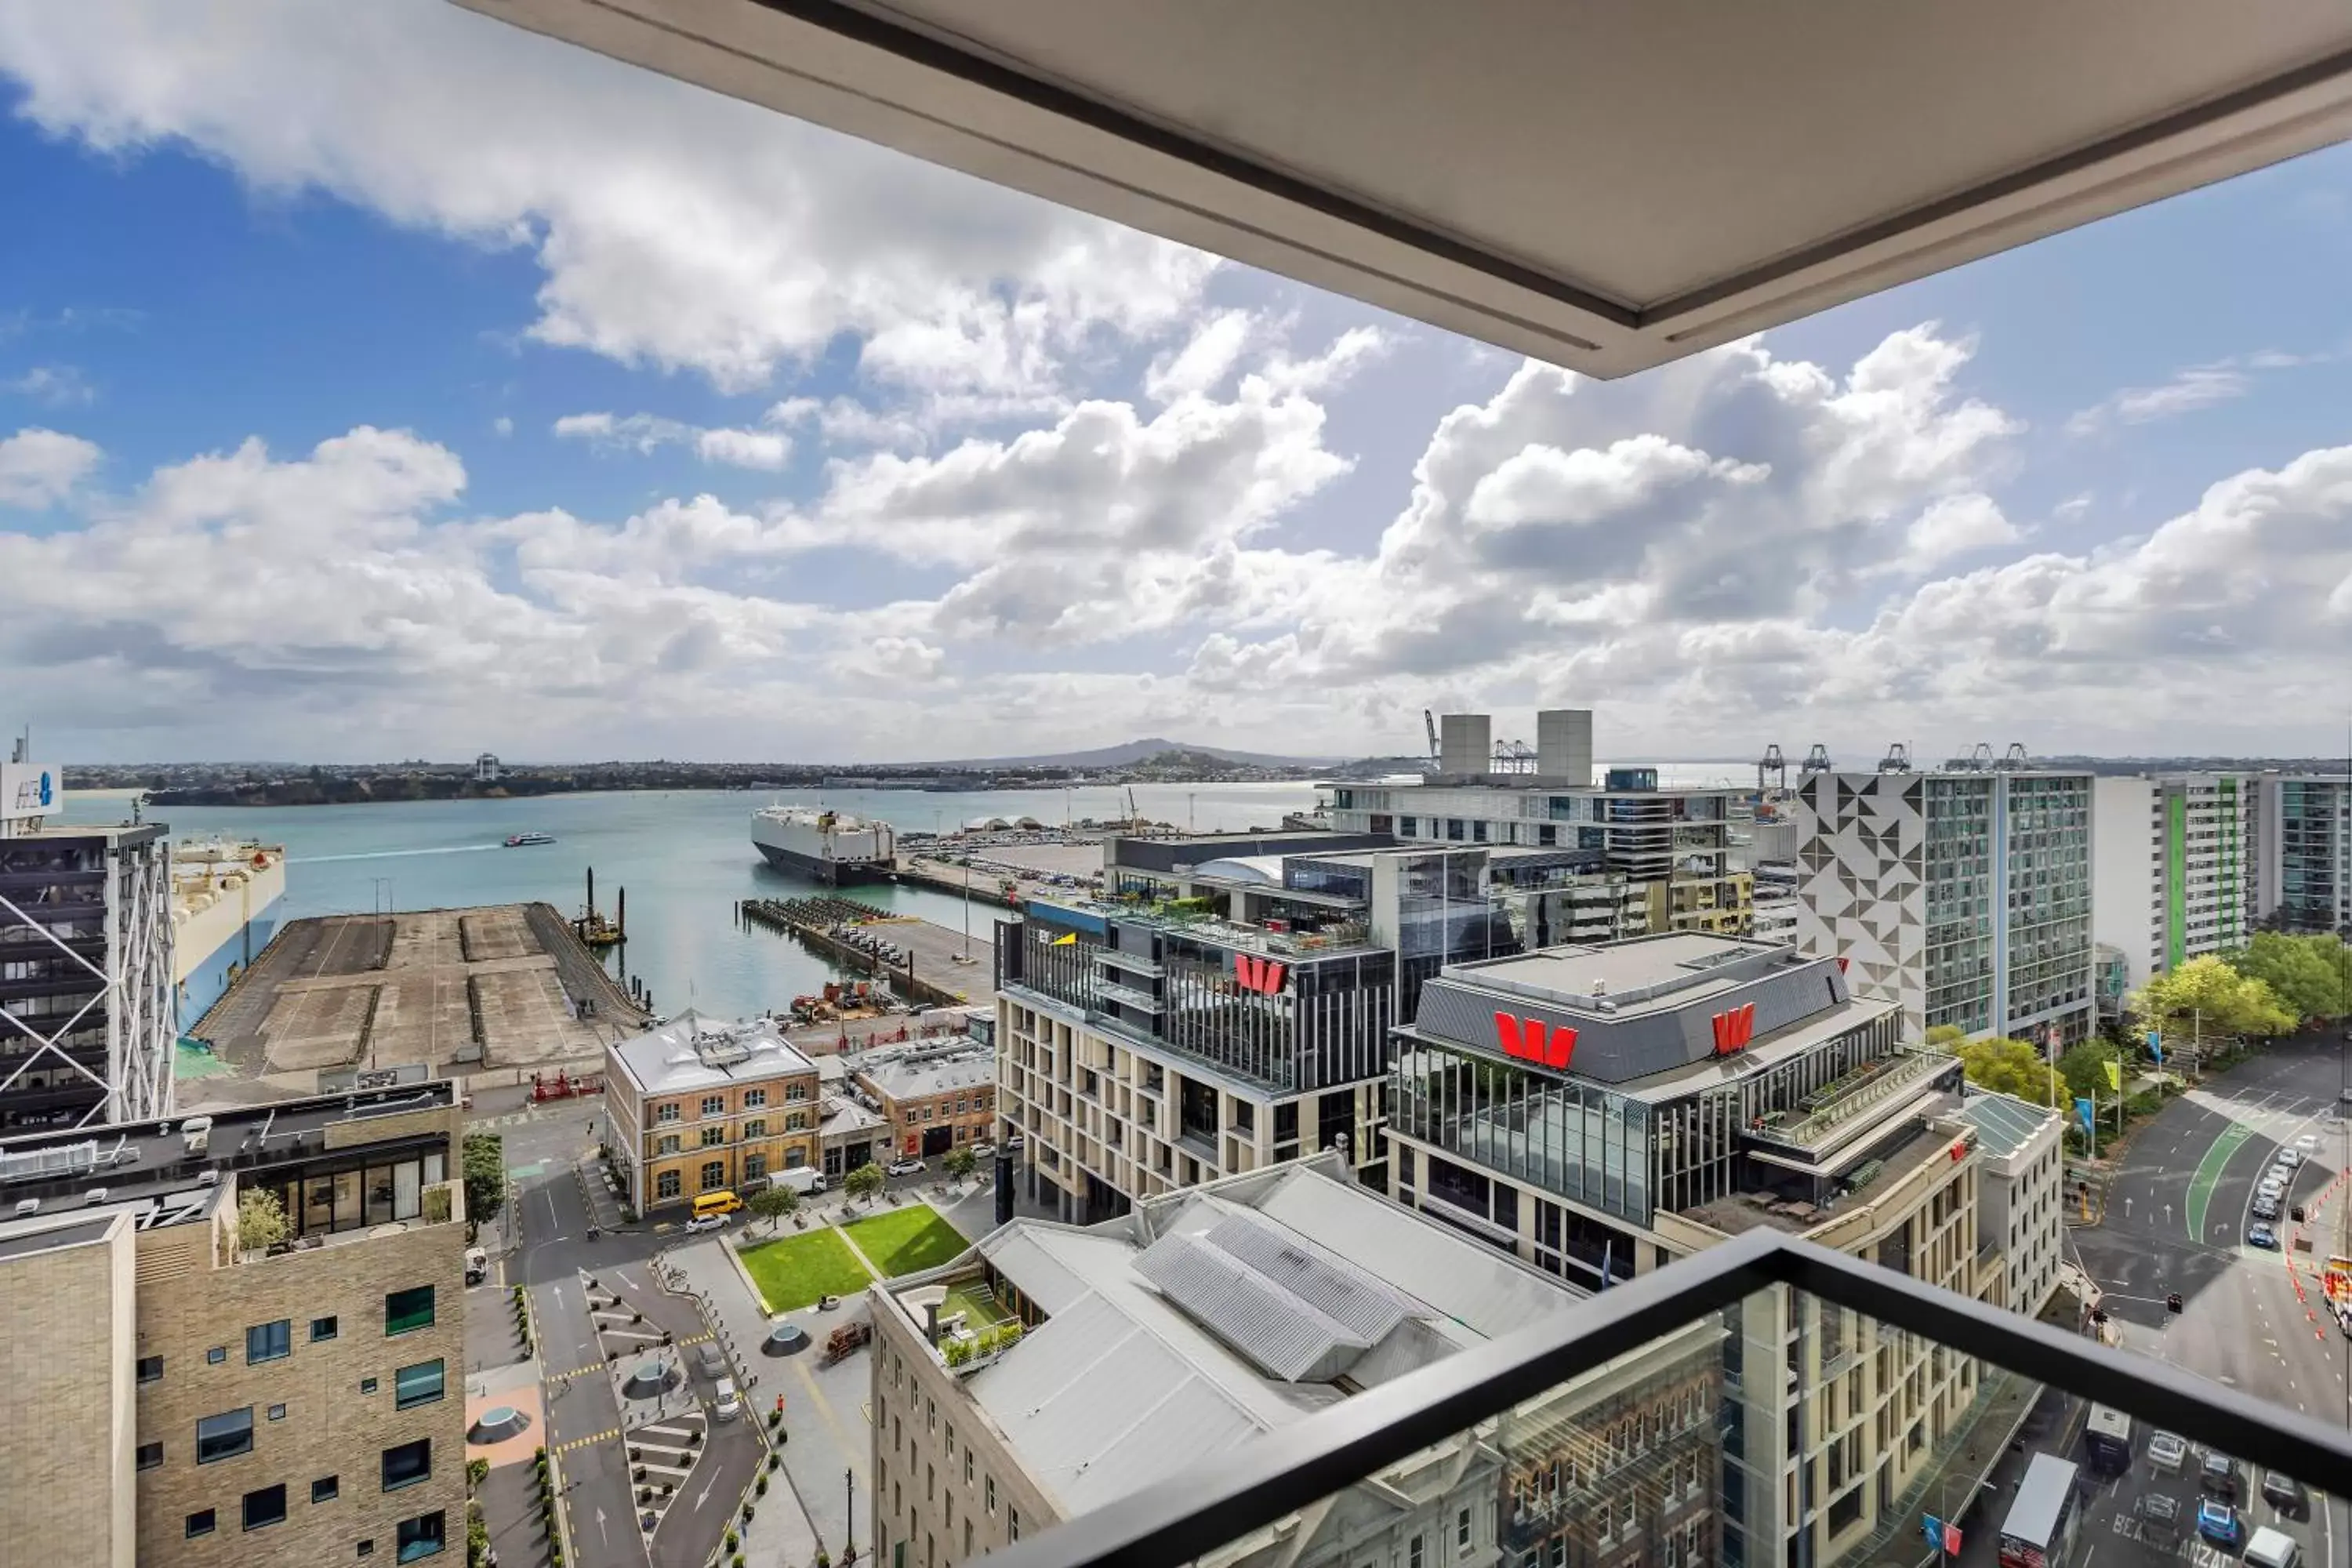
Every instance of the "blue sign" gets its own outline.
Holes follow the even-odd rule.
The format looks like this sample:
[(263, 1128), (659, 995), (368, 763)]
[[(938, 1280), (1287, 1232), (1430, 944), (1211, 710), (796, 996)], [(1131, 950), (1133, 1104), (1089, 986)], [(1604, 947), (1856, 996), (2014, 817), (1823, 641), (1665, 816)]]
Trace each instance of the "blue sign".
[(2087, 1136), (2092, 1134), (2095, 1129), (2095, 1108), (2093, 1100), (2086, 1098), (2078, 1098), (2074, 1101), (2077, 1115)]
[(2157, 1064), (2160, 1068), (2163, 1059), (2160, 1030), (2152, 1028), (2147, 1032), (2146, 1042)]
[(1940, 1551), (1943, 1543), (1943, 1522), (1934, 1515), (1923, 1516), (1923, 1534), (1927, 1542)]

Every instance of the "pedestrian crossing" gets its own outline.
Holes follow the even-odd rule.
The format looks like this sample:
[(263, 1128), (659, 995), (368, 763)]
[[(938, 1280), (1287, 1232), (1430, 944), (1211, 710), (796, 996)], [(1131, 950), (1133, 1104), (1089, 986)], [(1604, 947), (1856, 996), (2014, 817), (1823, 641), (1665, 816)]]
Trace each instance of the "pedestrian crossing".
[[(608, 1370), (608, 1363), (599, 1362), (560, 1372), (544, 1373), (541, 1381), (548, 1383), (561, 1383), (593, 1373), (604, 1373)], [(695, 1335), (677, 1339), (674, 1342), (677, 1348), (686, 1348), (713, 1341), (717, 1336), (709, 1331)]]
[(593, 1435), (567, 1440), (556, 1446), (552, 1452), (561, 1455), (617, 1438), (622, 1435), (622, 1428), (615, 1426)]

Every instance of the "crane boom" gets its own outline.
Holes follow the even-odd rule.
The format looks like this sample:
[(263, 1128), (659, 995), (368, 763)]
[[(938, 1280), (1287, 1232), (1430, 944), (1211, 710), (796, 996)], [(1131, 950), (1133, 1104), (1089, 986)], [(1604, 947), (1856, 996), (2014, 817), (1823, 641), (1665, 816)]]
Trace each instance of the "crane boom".
[(1424, 709), (1424, 721), (1430, 756), (1433, 759), (1440, 757), (1440, 744), (1438, 731), (1432, 710)]

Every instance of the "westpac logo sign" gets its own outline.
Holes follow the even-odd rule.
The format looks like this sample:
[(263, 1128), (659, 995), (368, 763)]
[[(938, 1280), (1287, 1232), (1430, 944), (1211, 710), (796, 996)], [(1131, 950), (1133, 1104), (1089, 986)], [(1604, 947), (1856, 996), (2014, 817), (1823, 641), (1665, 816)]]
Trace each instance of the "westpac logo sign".
[(1495, 1016), (1498, 1044), (1507, 1057), (1560, 1070), (1570, 1066), (1578, 1036), (1577, 1029), (1565, 1026), (1547, 1026), (1544, 1021), (1534, 1017), (1522, 1018), (1498, 1011)]
[(1271, 996), (1280, 993), (1286, 976), (1287, 965), (1249, 953), (1235, 953), (1234, 976), (1238, 986), (1244, 991)]
[(1715, 1015), (1712, 1020), (1715, 1054), (1719, 1056), (1731, 1054), (1748, 1046), (1753, 1038), (1756, 1005), (1750, 1003)]

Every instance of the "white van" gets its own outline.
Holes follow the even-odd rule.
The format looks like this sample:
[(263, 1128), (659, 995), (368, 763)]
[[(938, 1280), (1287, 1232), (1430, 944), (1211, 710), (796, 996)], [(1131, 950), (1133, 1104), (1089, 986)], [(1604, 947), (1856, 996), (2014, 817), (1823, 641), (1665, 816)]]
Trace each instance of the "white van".
[(2250, 1568), (2298, 1568), (2302, 1562), (2299, 1546), (2295, 1541), (2275, 1529), (2263, 1526), (2254, 1531), (2244, 1551), (2241, 1561)]
[(786, 1187), (805, 1197), (826, 1191), (826, 1183), (821, 1171), (812, 1166), (802, 1166), (775, 1173), (772, 1179), (775, 1184)]

